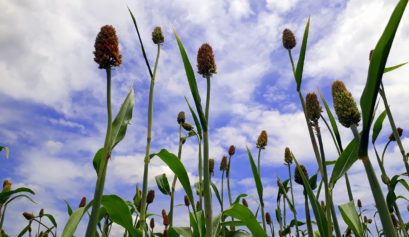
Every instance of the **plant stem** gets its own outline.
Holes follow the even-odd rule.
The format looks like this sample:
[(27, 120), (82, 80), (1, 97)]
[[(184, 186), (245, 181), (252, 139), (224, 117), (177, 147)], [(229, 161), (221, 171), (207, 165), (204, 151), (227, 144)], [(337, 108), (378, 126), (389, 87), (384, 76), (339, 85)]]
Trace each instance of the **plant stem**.
[(309, 237), (314, 237), (313, 232), (311, 220), (309, 207), (307, 194), (306, 193), (304, 189), (305, 205), (306, 222), (307, 226), (308, 234)]
[(204, 189), (204, 195), (205, 211), (206, 233), (206, 237), (213, 237), (212, 214), (212, 195), (210, 187), (210, 183), (209, 162), (209, 152), (208, 129), (209, 119), (210, 95), (210, 91), (211, 85), (210, 76), (207, 76), (207, 92), (205, 114), (206, 124), (205, 128), (203, 132), (204, 152), (204, 161), (203, 159), (204, 164), (203, 168), (204, 174), (204, 183), (203, 181)]
[[(174, 175), (171, 188), (171, 198), (169, 216), (169, 227), (172, 227), (173, 225), (174, 204), (174, 202), (175, 188), (177, 179), (176, 175)], [(179, 130), (179, 137), (178, 154), (178, 158), (180, 161), (181, 157), (183, 144), (182, 143), (182, 126), (180, 123)]]
[(257, 168), (258, 174), (260, 177), (261, 179), (261, 177), (260, 168), (261, 170), (260, 165), (260, 160), (261, 152), (261, 148), (259, 148), (258, 155), (258, 163)]
[[(232, 198), (230, 184), (230, 175), (231, 161), (231, 157), (233, 156), (229, 155), (228, 164), (227, 170), (226, 171), (227, 187), (229, 202), (230, 206), (231, 206), (233, 202), (232, 203)], [(236, 230), (235, 229), (235, 228), (232, 224), (230, 227), (231, 232), (232, 231)], [(231, 217), (231, 220), (234, 221), (234, 219), (235, 218)]]
[[(363, 162), (365, 168), (371, 189), (380, 218), (382, 224), (385, 237), (396, 237), (396, 233), (390, 216), (388, 208), (379, 183), (375, 172), (368, 156), (366, 155), (358, 158)], [(351, 125), (351, 129), (356, 139), (359, 141), (360, 137), (359, 133), (355, 124)]]
[(406, 157), (406, 153), (404, 149), (398, 132), (396, 127), (395, 122), (387, 100), (384, 87), (382, 81), (381, 83), (381, 87), (379, 91), (380, 94), (384, 103), (384, 106), (387, 113), (388, 117), (394, 136), (399, 148), (402, 155), (404, 164), (406, 169), (406, 172), (409, 176), (409, 170), (408, 157)]
[(316, 131), (320, 149), (323, 168), (324, 176), (322, 177), (324, 180), (324, 184), (326, 201), (327, 209), (326, 207), (327, 217), (327, 218), (330, 223), (331, 218), (332, 214), (332, 218), (336, 235), (337, 237), (341, 237), (341, 234), (338, 222), (336, 215), (334, 204), (333, 204), (331, 191), (329, 188), (327, 172), (325, 154), (321, 135), (320, 128), (318, 122), (316, 122), (314, 128), (315, 126)]
[(106, 176), (107, 164), (111, 154), (111, 141), (112, 119), (111, 94), (111, 67), (106, 68), (107, 86), (107, 107), (108, 121), (106, 135), (104, 145), (102, 158), (99, 165), (98, 174), (95, 190), (91, 214), (88, 224), (86, 232), (86, 237), (94, 237), (96, 234), (96, 227), (98, 220), (98, 215), (101, 202), (103, 194), (105, 180)]
[[(291, 201), (294, 208), (295, 206), (294, 195), (293, 189), (292, 178), (290, 164), (287, 164), (288, 168), (290, 183), (291, 197)], [(295, 210), (295, 208), (294, 209), (293, 214), (295, 222), (296, 232), (296, 236), (299, 237), (299, 232), (297, 216)]]
[(145, 230), (146, 220), (146, 209), (148, 178), (148, 173), (150, 158), (150, 148), (152, 136), (151, 134), (152, 126), (153, 103), (153, 99), (155, 80), (160, 54), (160, 43), (157, 46), (157, 54), (154, 69), (153, 75), (151, 79), (149, 94), (148, 111), (148, 120), (147, 143), (145, 156), (144, 163), (144, 169), (143, 182), (142, 195), (141, 206), (140, 221), (141, 225), (140, 226), (143, 234)]
[(203, 207), (203, 192), (202, 194), (203, 186), (202, 188), (203, 182), (203, 168), (202, 147), (202, 140), (201, 140), (199, 135), (197, 136), (198, 138), (199, 147), (198, 156), (198, 164), (199, 182), (199, 192), (200, 190), (199, 199), (200, 208), (202, 211)]

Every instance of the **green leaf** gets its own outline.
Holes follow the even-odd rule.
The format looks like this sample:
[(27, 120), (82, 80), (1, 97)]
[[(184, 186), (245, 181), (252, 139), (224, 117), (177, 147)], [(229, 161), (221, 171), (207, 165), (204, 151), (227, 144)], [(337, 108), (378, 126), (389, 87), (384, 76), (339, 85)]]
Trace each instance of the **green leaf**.
[(372, 120), (372, 116), (378, 93), (382, 80), (382, 75), (383, 77), (385, 67), (393, 40), (401, 19), (406, 7), (408, 0), (400, 0), (393, 12), (386, 27), (373, 52), (368, 71), (368, 75), (365, 87), (360, 100), (362, 115), (363, 129), (360, 143), (359, 156), (367, 156), (368, 150), (369, 134)]
[(212, 182), (210, 183), (213, 190), (217, 199), (218, 199), (220, 206), (222, 206), (222, 201), (218, 190), (216, 185)]
[(53, 216), (50, 214), (44, 214), (44, 216), (48, 218), (51, 223), (52, 223), (54, 227), (57, 227), (57, 223), (54, 217), (55, 216)]
[(165, 195), (169, 195), (171, 194), (170, 187), (167, 177), (165, 173), (163, 173), (163, 174), (155, 176), (155, 179), (158, 187), (161, 192)]
[(302, 80), (303, 70), (305, 57), (307, 45), (309, 29), (310, 22), (310, 18), (309, 17), (306, 25), (305, 28), (299, 57), (296, 68), (295, 74), (295, 78), (297, 86), (297, 91), (300, 91), (301, 84)]
[(196, 81), (194, 72), (189, 60), (187, 54), (183, 45), (179, 37), (175, 31), (174, 34), (177, 41), (180, 52), (183, 62), (188, 82), (191, 91), (195, 104), (198, 115), (202, 126), (201, 126), (204, 131), (207, 131), (207, 124), (205, 116), (202, 108), (200, 95), (198, 89)]
[(355, 236), (364, 236), (364, 230), (354, 205), (354, 201), (353, 203), (352, 201), (345, 204), (340, 205), (339, 208), (341, 214), (343, 219), (350, 229), (354, 232)]
[(65, 200), (64, 200), (66, 204), (67, 208), (67, 212), (69, 216), (71, 216), (73, 212), (73, 211), (69, 203)]
[(309, 179), (309, 183), (312, 190), (315, 190), (317, 187), (317, 174), (312, 175)]
[(72, 237), (74, 234), (77, 228), (77, 227), (83, 216), (83, 215), (90, 206), (90, 205), (85, 206), (87, 207), (81, 207), (76, 210), (71, 214), (69, 219), (64, 228), (61, 236), (64, 237)]
[(246, 226), (254, 236), (261, 237), (267, 237), (267, 236), (263, 229), (258, 222), (256, 218), (250, 210), (246, 207), (242, 205), (238, 204), (234, 204), (228, 209), (223, 212), (224, 215), (229, 216), (230, 216), (239, 220), (246, 225)]
[(263, 197), (263, 188), (260, 176), (258, 173), (257, 168), (255, 164), (254, 160), (248, 147), (246, 146), (247, 151), (251, 167), (253, 175), (254, 180), (256, 185), (257, 192), (259, 197), (259, 199), (261, 206), (264, 206)]
[(320, 235), (320, 236), (325, 237), (330, 237), (331, 235), (331, 229), (326, 218), (326, 216), (320, 204), (315, 196), (308, 180), (299, 166), (298, 162), (295, 157), (293, 157), (302, 179), (304, 184), (304, 189), (308, 196), (308, 198), (311, 204), (317, 224)]
[(127, 130), (127, 128), (132, 118), (132, 115), (135, 101), (134, 100), (134, 93), (133, 88), (131, 88), (127, 96), (123, 102), (117, 115), (113, 122), (112, 127), (112, 134), (111, 139), (112, 149), (124, 138)]
[(359, 149), (358, 143), (356, 139), (353, 139), (344, 150), (340, 155), (335, 164), (331, 175), (330, 182), (330, 187), (333, 188), (335, 184), (349, 169), (357, 160), (358, 158), (358, 147)]
[(14, 190), (12, 190), (5, 192), (1, 192), (0, 195), (0, 204), (3, 204), (12, 196), (10, 195), (24, 193), (29, 193), (33, 195), (36, 194), (30, 189), (25, 187), (21, 187)]
[(5, 152), (5, 154), (6, 160), (9, 156), (9, 148), (6, 146), (0, 146), (0, 153), (3, 149)]
[(192, 108), (186, 97), (185, 98), (186, 102), (188, 106), (192, 116), (194, 120), (197, 131), (200, 138), (201, 140), (202, 138), (202, 131), (200, 123), (198, 118), (196, 114)]
[(321, 99), (323, 103), (328, 117), (330, 121), (331, 126), (337, 142), (340, 149), (342, 147), (342, 143), (338, 128), (337, 123), (325, 99), (322, 94), (320, 89), (318, 89), (319, 94)]
[(22, 230), (18, 235), (18, 237), (21, 237), (25, 235), (25, 232), (26, 234), (31, 227), (31, 222), (26, 226), (24, 226), (26, 227), (22, 229)]
[(382, 129), (383, 122), (387, 114), (386, 110), (384, 110), (378, 117), (375, 122), (373, 127), (372, 136), (372, 143), (374, 144), (379, 134)]
[(125, 228), (131, 235), (131, 236), (136, 237), (142, 236), (142, 235), (133, 225), (132, 220), (132, 216), (125, 201), (116, 195), (104, 195), (102, 198), (101, 205), (103, 205), (109, 215), (111, 220), (115, 223)]
[(406, 63), (402, 63), (391, 67), (386, 67), (384, 70), (384, 74), (390, 72), (403, 66), (407, 64), (409, 62), (404, 62)]
[(172, 227), (172, 229), (178, 233), (180, 235), (184, 237), (193, 237), (193, 234), (190, 228), (191, 227)]
[(238, 195), (235, 200), (232, 204), (236, 204), (239, 203), (241, 198), (249, 196), (248, 195), (244, 193), (239, 195)]
[[(189, 178), (186, 170), (183, 164), (177, 157), (177, 156), (171, 153), (165, 149), (162, 149), (159, 153), (155, 154), (157, 156), (164, 162), (166, 163), (168, 167), (172, 170), (180, 182), (190, 201), (190, 203), (194, 204), (195, 203), (191, 186)], [(194, 208), (194, 205), (191, 206)]]
[(201, 186), (199, 180), (198, 182), (194, 183), (194, 187), (195, 191), (198, 196), (203, 196), (204, 192), (203, 186), (203, 182), (202, 180), (202, 184)]
[(94, 156), (93, 161), (93, 166), (98, 176), (99, 166), (99, 165), (101, 161), (103, 155), (104, 149), (105, 148), (100, 148), (96, 153)]

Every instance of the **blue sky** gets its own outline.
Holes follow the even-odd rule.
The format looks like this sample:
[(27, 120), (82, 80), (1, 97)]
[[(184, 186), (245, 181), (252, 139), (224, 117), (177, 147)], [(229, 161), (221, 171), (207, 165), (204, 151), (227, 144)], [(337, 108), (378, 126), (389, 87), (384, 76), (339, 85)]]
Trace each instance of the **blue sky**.
[[(24, 225), (23, 211), (36, 212), (43, 207), (58, 218), (60, 232), (67, 220), (64, 199), (76, 206), (83, 195), (92, 199), (96, 176), (91, 164), (93, 155), (103, 144), (106, 123), (105, 106), (105, 74), (93, 61), (94, 40), (101, 26), (111, 24), (117, 29), (124, 64), (113, 71), (113, 106), (115, 114), (130, 87), (134, 87), (136, 99), (133, 119), (125, 139), (115, 150), (109, 165), (105, 193), (117, 193), (125, 199), (132, 199), (135, 183), (142, 183), (144, 150), (146, 143), (146, 118), (149, 78), (132, 23), (126, 8), (129, 4), (137, 20), (152, 65), (157, 47), (151, 43), (151, 31), (157, 25), (162, 26), (165, 36), (155, 87), (152, 152), (165, 148), (176, 153), (178, 130), (176, 118), (179, 111), (188, 111), (183, 96), (192, 101), (181, 60), (171, 29), (176, 30), (184, 43), (191, 61), (195, 66), (196, 52), (202, 43), (207, 42), (213, 46), (218, 72), (212, 79), (212, 93), (210, 127), (211, 148), (210, 156), (216, 159), (217, 166), (231, 144), (236, 145), (237, 154), (234, 158), (232, 176), (235, 195), (244, 192), (257, 197), (244, 148), (247, 144), (255, 154), (255, 142), (261, 130), (267, 130), (270, 142), (262, 155), (262, 172), (268, 211), (273, 212), (277, 188), (275, 184), (276, 177), (287, 178), (283, 164), (284, 147), (289, 146), (297, 158), (307, 165), (312, 174), (316, 167), (303, 115), (296, 95), (287, 54), (281, 45), (281, 31), (291, 27), (300, 43), (307, 17), (312, 17), (303, 85), (304, 94), (320, 88), (331, 105), (330, 86), (335, 79), (343, 80), (358, 102), (365, 82), (368, 63), (368, 52), (374, 47), (396, 2), (383, 0), (323, 1), (276, 0), (258, 1), (241, 0), (161, 1), (53, 1), (42, 1), (0, 1), (0, 7), (4, 13), (0, 15), (0, 105), (0, 143), (10, 147), (10, 159), (0, 158), (0, 179), (12, 179), (14, 187), (27, 186), (35, 190), (36, 205), (21, 201), (11, 206), (6, 221), (7, 231), (12, 235)], [(405, 104), (409, 99), (407, 77), (409, 68), (405, 67), (385, 76), (384, 82), (391, 107), (398, 125), (404, 129), (409, 127), (409, 118), (405, 113)], [(408, 61), (409, 20), (405, 15), (398, 31), (388, 66)], [(373, 209), (373, 202), (362, 166), (359, 162), (352, 167), (351, 176), (355, 197), (362, 199), (369, 209)], [(192, 179), (197, 181), (195, 141), (191, 140), (184, 145), (183, 159)], [(387, 169), (391, 174), (404, 171), (398, 151), (394, 145), (388, 151)], [(154, 176), (165, 172), (171, 178), (171, 171), (159, 160), (153, 160), (150, 170), (150, 187), (156, 187)], [(336, 186), (334, 198), (337, 205), (347, 202), (342, 179)], [(336, 152), (329, 135), (325, 130), (324, 139), (328, 159), (336, 159)], [(161, 208), (168, 208), (168, 199), (157, 192), (156, 207), (151, 210), (158, 213)], [(176, 225), (183, 225), (186, 217), (181, 207), (177, 212)], [(353, 137), (348, 129), (340, 128), (344, 143)], [(200, 92), (205, 93), (205, 80), (197, 76)], [(389, 136), (390, 130), (386, 123), (382, 136)], [(409, 140), (404, 134), (403, 143), (408, 150)], [(215, 182), (220, 184), (220, 173), (216, 171)], [(86, 220), (77, 233), (81, 236)], [(256, 208), (256, 202), (250, 200), (251, 207)], [(298, 46), (293, 53), (298, 59)], [(296, 206), (304, 207), (301, 200)], [(183, 196), (180, 186), (178, 196)]]

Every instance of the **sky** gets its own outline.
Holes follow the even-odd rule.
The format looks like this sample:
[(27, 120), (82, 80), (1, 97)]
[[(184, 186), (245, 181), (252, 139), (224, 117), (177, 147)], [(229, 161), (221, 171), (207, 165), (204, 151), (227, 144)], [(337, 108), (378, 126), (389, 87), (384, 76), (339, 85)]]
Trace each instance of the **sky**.
[[(302, 87), (303, 93), (321, 90), (332, 108), (330, 86), (334, 80), (343, 80), (358, 103), (366, 80), (369, 51), (374, 48), (397, 1), (375, 0), (288, 1), (268, 0), (262, 1), (238, 0), (110, 1), (106, 0), (14, 1), (0, 0), (0, 100), (0, 145), (9, 146), (11, 156), (7, 159), (0, 153), (0, 180), (10, 179), (15, 187), (27, 186), (34, 190), (36, 204), (21, 200), (9, 206), (4, 229), (13, 237), (27, 223), (21, 213), (25, 211), (36, 213), (42, 208), (56, 217), (60, 233), (68, 218), (64, 199), (75, 207), (83, 195), (92, 200), (96, 179), (92, 159), (96, 151), (103, 146), (106, 128), (105, 85), (105, 74), (93, 60), (94, 40), (101, 26), (108, 24), (116, 27), (123, 64), (112, 72), (112, 94), (114, 115), (131, 87), (135, 90), (135, 105), (133, 117), (125, 138), (115, 149), (109, 162), (105, 194), (117, 194), (126, 200), (132, 200), (136, 184), (142, 184), (143, 160), (146, 143), (149, 77), (127, 6), (132, 10), (137, 20), (148, 57), (153, 66), (157, 46), (151, 42), (151, 32), (155, 26), (162, 26), (165, 37), (158, 68), (154, 101), (152, 151), (156, 152), (163, 148), (177, 154), (178, 126), (176, 119), (179, 111), (186, 111), (188, 121), (194, 124), (183, 97), (193, 102), (177, 45), (172, 30), (176, 31), (184, 44), (192, 65), (196, 67), (196, 52), (205, 41), (213, 47), (218, 72), (212, 79), (210, 114), (210, 156), (216, 160), (216, 168), (230, 145), (235, 145), (237, 150), (232, 162), (233, 197), (243, 192), (249, 194), (250, 208), (257, 209), (256, 192), (245, 148), (247, 144), (255, 156), (257, 151), (255, 144), (261, 129), (268, 132), (268, 146), (262, 153), (262, 175), (267, 212), (274, 212), (277, 191), (276, 178), (286, 179), (288, 174), (283, 163), (285, 146), (290, 147), (296, 157), (313, 174), (317, 168), (303, 114), (296, 92), (288, 55), (281, 42), (282, 31), (287, 27), (294, 31), (298, 43), (293, 53), (297, 61), (301, 39), (307, 19), (311, 19), (310, 31)], [(409, 118), (405, 104), (409, 99), (408, 66), (384, 75), (385, 90), (397, 125), (404, 129), (409, 127)], [(397, 33), (387, 64), (394, 65), (409, 61), (409, 16), (405, 14)], [(360, 198), (372, 215), (375, 209), (363, 165), (357, 161), (349, 172), (355, 198)], [(165, 172), (170, 180), (173, 172), (158, 159), (153, 159), (150, 166), (149, 186), (157, 191), (155, 203), (150, 211), (159, 215), (161, 208), (168, 209), (169, 200), (157, 190), (154, 177)], [(193, 182), (197, 181), (197, 142), (191, 138), (183, 147), (182, 159)], [(396, 144), (392, 144), (387, 151), (386, 168), (389, 174), (403, 173), (404, 169)], [(337, 154), (328, 131), (322, 128), (327, 160), (336, 160)], [(333, 191), (336, 205), (348, 202), (344, 182), (341, 178)], [(386, 119), (376, 148), (382, 149), (391, 131)], [(175, 226), (183, 226), (186, 222), (186, 209), (178, 207), (175, 214)], [(338, 124), (344, 145), (352, 139), (352, 132)], [(204, 101), (206, 87), (205, 80), (199, 75), (195, 75)], [(296, 208), (303, 210), (301, 186), (296, 189)], [(80, 237), (84, 232), (87, 222), (84, 218), (76, 233)], [(178, 186), (176, 204), (183, 203), (183, 190)], [(212, 180), (219, 186), (221, 174), (218, 169)], [(402, 138), (405, 149), (409, 149), (409, 140), (405, 132)], [(116, 227), (111, 236), (120, 236), (122, 230)], [(380, 174), (373, 152), (371, 152), (373, 165)], [(406, 210), (407, 202), (399, 201), (400, 206)], [(378, 113), (384, 109), (381, 102)]]

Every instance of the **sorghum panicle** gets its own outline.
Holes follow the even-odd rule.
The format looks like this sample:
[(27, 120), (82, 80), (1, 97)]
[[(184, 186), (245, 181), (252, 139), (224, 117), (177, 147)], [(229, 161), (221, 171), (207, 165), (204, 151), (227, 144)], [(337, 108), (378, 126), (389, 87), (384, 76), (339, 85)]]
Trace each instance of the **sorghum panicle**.
[[(399, 137), (401, 137), (403, 133), (403, 129), (399, 127), (398, 126), (397, 130)], [(394, 132), (392, 132), (389, 137), (389, 140), (392, 141), (396, 141), (395, 137), (393, 133)]]
[(86, 196), (82, 197), (79, 205), (80, 208), (83, 207), (87, 206), (86, 205), (86, 197), (84, 197)]
[(292, 155), (291, 151), (287, 146), (285, 149), (284, 155), (284, 159), (285, 163), (289, 165), (292, 164)]
[(244, 197), (242, 200), (242, 205), (246, 207), (248, 207), (248, 204), (246, 199)]
[(228, 161), (226, 156), (223, 156), (223, 157), (220, 164), (220, 171), (226, 171), (227, 169)]
[(233, 156), (235, 153), (235, 146), (233, 145), (232, 144), (229, 148), (228, 152), (230, 156)]
[(3, 185), (2, 193), (3, 192), (7, 192), (11, 190), (12, 183), (10, 183), (12, 182), (8, 180), (4, 180)]
[(342, 81), (336, 80), (332, 85), (332, 91), (333, 103), (339, 122), (344, 126), (348, 128), (353, 124), (357, 125), (360, 121), (361, 117), (360, 118), (360, 113), (352, 95), (347, 89)]
[(33, 220), (35, 217), (32, 213), (24, 212), (23, 215), (24, 216), (26, 220)]
[(106, 69), (110, 67), (114, 67), (119, 66), (122, 62), (122, 57), (119, 51), (118, 38), (114, 27), (110, 25), (104, 25), (101, 29), (96, 38), (94, 48), (95, 46), (94, 57), (95, 55), (94, 61), (98, 64), (100, 69)]
[(160, 44), (164, 43), (164, 35), (163, 35), (161, 27), (157, 26), (158, 27), (155, 27), (152, 33), (152, 40), (154, 43), (155, 44)]
[(259, 136), (257, 140), (256, 146), (261, 149), (265, 149), (265, 148), (267, 144), (268, 138), (267, 134), (265, 130), (262, 130), (262, 131)]
[(192, 131), (193, 130), (193, 126), (191, 124), (184, 122), (183, 124), (182, 122), (182, 127), (187, 131)]
[(209, 159), (209, 172), (212, 177), (214, 174), (214, 163), (215, 165), (214, 159)]
[[(302, 185), (303, 185), (303, 180), (299, 170), (297, 166), (295, 169), (294, 176), (294, 181), (299, 184)], [(307, 171), (304, 165), (299, 165), (299, 166), (307, 179), (309, 178), (309, 176)]]
[(185, 121), (185, 112), (182, 111), (178, 113), (177, 120), (178, 124), (183, 124)]
[(320, 117), (322, 110), (322, 108), (318, 100), (318, 98), (316, 94), (314, 93), (308, 93), (306, 96), (306, 113), (308, 120), (312, 123), (310, 124), (315, 125), (318, 121)]
[(190, 201), (187, 195), (185, 195), (184, 198), (184, 202), (185, 206), (188, 206), (186, 207), (190, 206)]
[(204, 77), (209, 77), (216, 73), (216, 67), (215, 60), (212, 47), (207, 43), (204, 43), (199, 49), (197, 55), (197, 61), (198, 73), (202, 75)]
[(155, 226), (155, 223), (154, 218), (151, 218), (150, 221), (150, 228), (153, 230)]
[(289, 50), (293, 49), (296, 45), (296, 41), (295, 37), (293, 33), (290, 29), (285, 29), (283, 32), (282, 39), (283, 47)]
[(155, 196), (155, 191), (152, 189), (148, 191), (147, 196), (147, 203), (149, 204), (153, 203)]
[(272, 225), (272, 220), (271, 216), (269, 212), (266, 212), (265, 217), (266, 223), (270, 225), (271, 223)]

